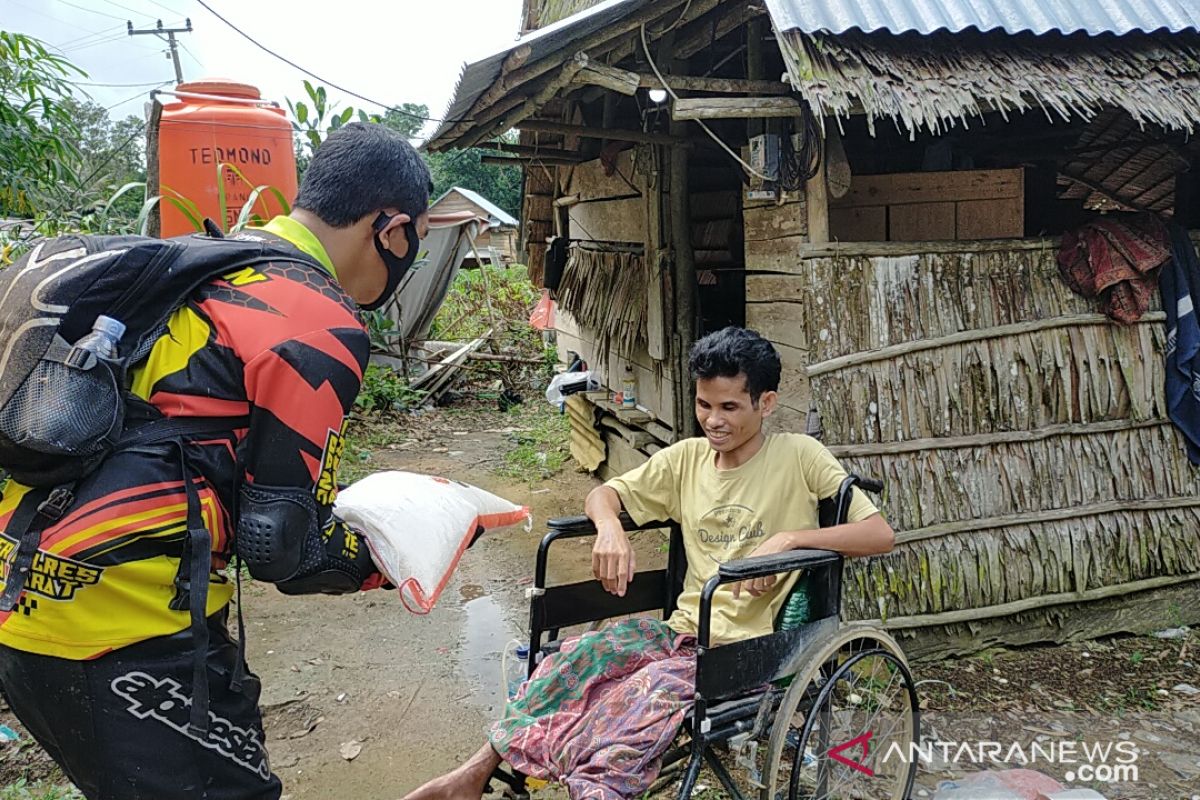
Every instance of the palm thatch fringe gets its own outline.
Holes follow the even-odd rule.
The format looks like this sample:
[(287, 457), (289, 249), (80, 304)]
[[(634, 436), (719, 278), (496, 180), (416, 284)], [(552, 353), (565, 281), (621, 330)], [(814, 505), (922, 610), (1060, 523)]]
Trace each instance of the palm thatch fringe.
[(647, 314), (646, 291), (648, 275), (641, 255), (627, 251), (611, 252), (572, 245), (558, 291), (558, 303), (575, 318), (585, 330), (595, 331), (595, 350), (604, 358), (615, 348), (622, 353), (634, 353), (638, 345), (647, 341)]
[(941, 32), (926, 36), (858, 33), (806, 34), (793, 29), (778, 37), (794, 88), (822, 115), (848, 116), (857, 104), (864, 108), (873, 134), (876, 120), (890, 119), (913, 135), (922, 128), (938, 134), (993, 112), (1010, 115), (1039, 110), (1052, 120), (1090, 119), (1106, 107), (1121, 107), (1138, 122), (1191, 131), (1200, 113), (1200, 39), (1190, 34), (1134, 34), (1118, 37), (1075, 37)]

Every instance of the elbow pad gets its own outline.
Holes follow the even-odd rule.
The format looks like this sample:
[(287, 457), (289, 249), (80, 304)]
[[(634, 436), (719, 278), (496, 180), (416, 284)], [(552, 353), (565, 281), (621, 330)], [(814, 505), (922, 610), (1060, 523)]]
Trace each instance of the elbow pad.
[(320, 555), (314, 545), (322, 542), (317, 503), (308, 491), (292, 487), (260, 487), (247, 483), (242, 486), (239, 501), (236, 548), (237, 554), (247, 565), (252, 576), (256, 579), (274, 583), (291, 578), (315, 565), (304, 562), (318, 560)]

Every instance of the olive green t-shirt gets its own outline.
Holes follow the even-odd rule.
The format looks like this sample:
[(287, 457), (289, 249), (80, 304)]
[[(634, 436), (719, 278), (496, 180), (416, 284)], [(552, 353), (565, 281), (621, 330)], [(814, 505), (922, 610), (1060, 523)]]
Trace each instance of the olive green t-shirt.
[[(717, 572), (720, 564), (747, 557), (762, 543), (778, 532), (818, 529), (818, 500), (835, 495), (847, 474), (832, 454), (817, 440), (804, 434), (768, 434), (760, 451), (739, 467), (719, 471), (715, 464), (716, 453), (703, 437), (684, 440), (656, 453), (644, 465), (606, 483), (618, 493), (626, 510), (637, 523), (671, 519), (681, 523), (688, 569), (677, 609), (667, 623), (679, 633), (697, 633), (700, 595), (704, 583)], [(736, 641), (772, 632), (774, 619), (799, 574), (793, 573), (777, 584), (776, 590), (756, 598), (745, 592), (735, 601), (731, 584), (720, 587), (713, 599), (710, 640), (714, 643)], [(859, 522), (879, 512), (863, 492), (855, 489), (847, 521)]]

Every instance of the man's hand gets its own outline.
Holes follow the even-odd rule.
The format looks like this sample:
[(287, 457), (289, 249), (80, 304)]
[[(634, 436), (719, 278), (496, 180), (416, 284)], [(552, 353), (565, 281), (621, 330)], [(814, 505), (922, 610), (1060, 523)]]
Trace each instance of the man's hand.
[[(795, 549), (794, 538), (792, 532), (781, 532), (771, 537), (756, 548), (747, 558), (753, 558), (759, 556), (771, 555), (789, 551)], [(760, 597), (774, 586), (779, 578), (776, 574), (738, 582), (732, 585), (734, 598), (738, 599), (743, 589), (754, 597)]]
[(632, 580), (636, 570), (636, 557), (627, 535), (621, 525), (619, 519), (614, 518), (597, 524), (598, 534), (592, 552), (593, 573), (607, 592), (623, 597), (628, 583)]

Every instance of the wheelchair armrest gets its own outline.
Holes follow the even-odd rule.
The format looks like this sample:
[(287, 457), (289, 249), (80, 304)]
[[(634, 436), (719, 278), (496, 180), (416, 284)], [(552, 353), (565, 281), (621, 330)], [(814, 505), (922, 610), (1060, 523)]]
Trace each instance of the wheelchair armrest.
[(699, 608), (698, 643), (700, 647), (707, 648), (710, 644), (711, 607), (714, 594), (721, 585), (771, 575), (818, 567), (839, 562), (844, 556), (834, 551), (815, 549), (800, 549), (781, 553), (738, 560), (721, 565), (717, 574), (709, 578), (702, 589)]
[(769, 555), (742, 559), (722, 564), (715, 579), (718, 585), (824, 565), (835, 561), (842, 556), (833, 551), (814, 549), (800, 549)]
[[(535, 587), (544, 588), (549, 546), (554, 542), (561, 539), (578, 538), (596, 535), (595, 524), (585, 515), (572, 516), (552, 518), (547, 523), (548, 531), (542, 539), (538, 549), (535, 572)], [(626, 533), (666, 527), (673, 523), (660, 521), (652, 521), (643, 525), (639, 525), (623, 510), (618, 517)]]

